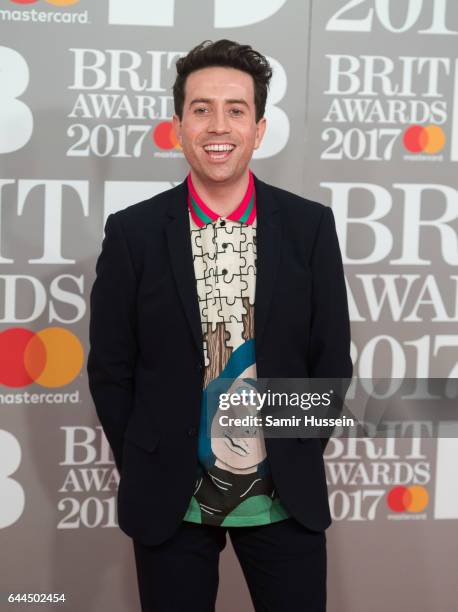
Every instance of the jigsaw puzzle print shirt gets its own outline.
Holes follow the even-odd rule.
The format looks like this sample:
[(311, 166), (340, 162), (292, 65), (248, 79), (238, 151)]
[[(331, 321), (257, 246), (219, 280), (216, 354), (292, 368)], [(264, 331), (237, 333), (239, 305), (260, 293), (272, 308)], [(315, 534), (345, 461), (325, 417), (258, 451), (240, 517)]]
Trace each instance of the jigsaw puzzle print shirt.
[[(225, 379), (256, 379), (254, 324), (256, 265), (256, 198), (253, 175), (250, 171), (248, 189), (241, 203), (229, 216), (221, 217), (208, 208), (195, 191), (190, 174), (187, 178), (188, 190), (188, 207), (194, 267), (202, 326), (205, 359), (204, 388), (208, 389), (225, 383)], [(224, 437), (211, 436), (212, 422), (217, 412), (209, 394), (202, 402), (198, 442), (198, 455), (199, 463), (194, 493), (184, 519), (192, 522), (232, 527), (259, 525), (279, 521), (289, 516), (281, 504), (272, 481), (261, 428), (249, 430), (250, 437), (236, 437), (228, 427), (224, 432)]]

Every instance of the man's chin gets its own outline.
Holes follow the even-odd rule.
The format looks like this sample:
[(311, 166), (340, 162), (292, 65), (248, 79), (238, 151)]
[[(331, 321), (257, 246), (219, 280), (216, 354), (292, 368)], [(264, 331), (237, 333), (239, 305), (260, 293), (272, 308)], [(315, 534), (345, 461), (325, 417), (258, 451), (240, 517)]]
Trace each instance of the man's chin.
[(237, 170), (233, 170), (229, 168), (222, 168), (213, 168), (204, 172), (201, 179), (207, 182), (211, 182), (219, 184), (230, 183), (236, 182), (242, 177), (244, 173)]

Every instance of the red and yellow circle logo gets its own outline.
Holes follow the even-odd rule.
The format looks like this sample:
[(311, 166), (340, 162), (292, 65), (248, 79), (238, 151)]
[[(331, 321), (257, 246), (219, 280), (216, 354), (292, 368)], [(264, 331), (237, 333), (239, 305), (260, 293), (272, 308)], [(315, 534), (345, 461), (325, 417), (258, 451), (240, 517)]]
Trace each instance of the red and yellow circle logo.
[(410, 513), (422, 512), (428, 504), (429, 500), (429, 495), (427, 490), (423, 486), (417, 485), (413, 485), (408, 487), (402, 486), (396, 486), (389, 491), (387, 498), (387, 504), (390, 509), (395, 512), (412, 512)]
[(413, 125), (406, 129), (403, 136), (403, 142), (406, 149), (413, 153), (424, 153), (433, 154), (437, 153), (443, 149), (446, 140), (444, 132), (438, 125), (430, 125), (425, 127), (418, 125)]
[(153, 132), (153, 140), (157, 147), (164, 150), (181, 149), (181, 147), (178, 142), (172, 122), (168, 121), (165, 121), (158, 124), (155, 128)]
[[(46, 3), (56, 6), (67, 6), (75, 4), (79, 2), (81, 0), (45, 0)], [(11, 0), (11, 2), (18, 4), (32, 4), (38, 2), (38, 0)]]
[(49, 327), (36, 332), (23, 328), (11, 328), (0, 333), (0, 384), (10, 387), (23, 387), (35, 382), (44, 387), (52, 388), (64, 386), (74, 380), (83, 366), (84, 354), (80, 340), (71, 332), (63, 328), (57, 327)]

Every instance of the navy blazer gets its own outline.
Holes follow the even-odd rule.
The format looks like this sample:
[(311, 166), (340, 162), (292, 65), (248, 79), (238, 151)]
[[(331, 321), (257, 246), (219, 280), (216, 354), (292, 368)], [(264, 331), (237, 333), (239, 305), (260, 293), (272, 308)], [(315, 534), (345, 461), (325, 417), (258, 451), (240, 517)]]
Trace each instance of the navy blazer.
[[(126, 534), (146, 544), (158, 544), (171, 536), (180, 524), (192, 496), (197, 476), (197, 439), (204, 369), (203, 340), (193, 263), (186, 195), (186, 181), (152, 198), (109, 215), (90, 298), (90, 350), (87, 364), (90, 392), (119, 471), (118, 510), (119, 526)], [(343, 268), (332, 209), (267, 184), (255, 177), (257, 216), (257, 269), (255, 303), (255, 347), (258, 377), (351, 379), (350, 326)], [(323, 458), (326, 439), (266, 438), (265, 445), (274, 483), (284, 508), (308, 529), (321, 531), (331, 523)]]

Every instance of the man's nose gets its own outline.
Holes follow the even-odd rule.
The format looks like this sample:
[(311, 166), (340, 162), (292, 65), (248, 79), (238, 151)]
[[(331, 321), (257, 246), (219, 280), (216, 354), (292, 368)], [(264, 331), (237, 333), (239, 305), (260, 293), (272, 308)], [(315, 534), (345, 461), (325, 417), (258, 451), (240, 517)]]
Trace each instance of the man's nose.
[(221, 134), (230, 132), (230, 126), (229, 119), (227, 115), (223, 109), (216, 109), (211, 116), (211, 119), (208, 126), (208, 131)]

